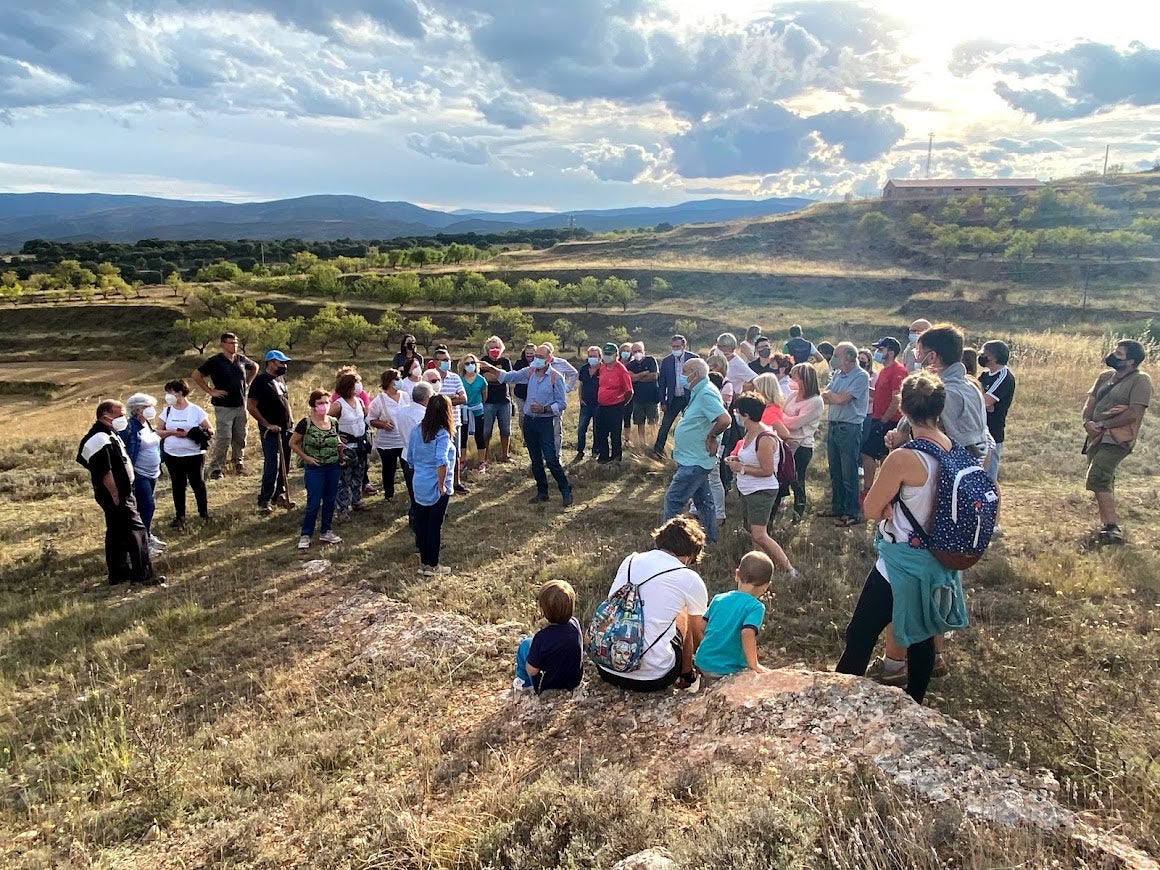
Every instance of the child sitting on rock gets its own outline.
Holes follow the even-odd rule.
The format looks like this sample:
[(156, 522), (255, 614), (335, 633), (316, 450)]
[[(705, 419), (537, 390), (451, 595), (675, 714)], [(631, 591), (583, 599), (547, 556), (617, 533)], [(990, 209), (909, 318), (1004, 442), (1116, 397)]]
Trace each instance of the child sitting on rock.
[(702, 618), (705, 622), (704, 637), (695, 655), (695, 665), (706, 677), (719, 677), (750, 669), (759, 673), (767, 673), (768, 669), (757, 662), (757, 635), (763, 623), (765, 608), (760, 599), (769, 589), (775, 565), (764, 552), (753, 550), (743, 556), (735, 573), (736, 590), (715, 595)]
[(538, 596), (538, 606), (549, 624), (534, 635), (521, 641), (517, 654), (514, 685), (517, 690), (532, 689), (538, 694), (545, 690), (574, 690), (580, 684), (583, 673), (583, 640), (580, 625), (573, 616), (575, 597), (574, 587), (564, 581), (550, 581), (542, 586)]

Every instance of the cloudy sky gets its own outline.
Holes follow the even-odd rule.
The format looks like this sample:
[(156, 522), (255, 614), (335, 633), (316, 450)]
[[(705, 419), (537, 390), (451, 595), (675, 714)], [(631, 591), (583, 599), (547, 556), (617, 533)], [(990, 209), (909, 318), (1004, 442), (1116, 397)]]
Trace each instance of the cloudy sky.
[(748, 0), (196, 0), (0, 0), (0, 191), (93, 191), (226, 200), (270, 199), (318, 193), (346, 193), (446, 208), (596, 208), (673, 203), (695, 198), (797, 195), (822, 198), (872, 194), (890, 177), (924, 177), (929, 133), (934, 133), (933, 176), (1064, 176), (1102, 167), (1105, 144), (1127, 169), (1148, 168), (1160, 157), (1160, 4), (1018, 0), (755, 3)]

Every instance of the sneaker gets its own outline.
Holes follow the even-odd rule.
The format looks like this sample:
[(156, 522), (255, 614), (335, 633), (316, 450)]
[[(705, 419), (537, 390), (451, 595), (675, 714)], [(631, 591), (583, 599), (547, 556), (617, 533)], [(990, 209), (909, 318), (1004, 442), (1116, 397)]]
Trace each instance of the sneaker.
[(169, 524), (169, 528), (176, 530), (181, 530), (185, 528), (185, 519), (182, 517), (175, 517)]
[(1102, 543), (1111, 544), (1122, 544), (1126, 541), (1122, 528), (1116, 524), (1106, 524), (1102, 529), (1100, 533), (1100, 538)]
[(488, 470), (488, 466), (486, 462), (479, 464), (476, 470), (478, 474), (485, 474)]
[(611, 463), (612, 461), (611, 457), (604, 456), (600, 456), (596, 459), (596, 463), (602, 465)]
[(166, 543), (151, 533), (148, 537), (148, 542), (150, 547), (158, 550), (165, 549)]
[(908, 680), (908, 669), (907, 664), (903, 662), (901, 669), (891, 673), (886, 672), (886, 660), (884, 656), (876, 659), (867, 670), (865, 676), (885, 685), (904, 687)]
[(299, 537), (297, 544), (297, 549), (302, 550), (308, 550), (311, 544), (311, 540), (310, 536), (304, 536)]
[(268, 504), (263, 504), (258, 506), (258, 514), (263, 516), (271, 514), (273, 511), (272, 507)]
[(428, 569), (430, 573), (429, 576), (446, 576), (452, 574), (452, 569), (448, 566), (442, 565), (438, 565)]
[(223, 478), (225, 473), (220, 469), (215, 469), (211, 471), (210, 476), (210, 480), (219, 480)]
[(564, 508), (568, 508), (574, 505), (574, 500), (572, 495), (573, 494), (569, 493), (565, 495), (564, 494), (562, 502)]
[(162, 555), (162, 551), (152, 546), (148, 547), (148, 554), (150, 559), (156, 559)]
[(546, 502), (550, 499), (546, 493), (542, 494), (538, 493), (527, 500), (529, 504), (532, 504), (544, 502)]
[(794, 580), (800, 580), (802, 575), (796, 568), (791, 568), (788, 575), (789, 579)]
[(470, 489), (461, 483), (454, 485), (454, 492), (458, 494), (468, 494)]
[(319, 539), (320, 543), (331, 544), (338, 544), (342, 543), (342, 538), (332, 531), (328, 531), (320, 534)]
[(650, 458), (656, 461), (661, 462), (665, 461), (664, 455), (660, 452), (654, 449), (655, 450), (650, 451), (648, 455)]
[(939, 654), (936, 656), (934, 666), (932, 672), (932, 678), (941, 678), (947, 676), (949, 673), (949, 667), (943, 655)]

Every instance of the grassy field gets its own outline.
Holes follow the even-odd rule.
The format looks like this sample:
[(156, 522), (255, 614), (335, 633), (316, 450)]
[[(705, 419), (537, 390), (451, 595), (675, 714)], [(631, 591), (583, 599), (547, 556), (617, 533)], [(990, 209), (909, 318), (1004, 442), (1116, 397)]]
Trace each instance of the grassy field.
[[(586, 615), (600, 598), (623, 554), (646, 547), (671, 469), (635, 454), (616, 470), (585, 463), (571, 469), (578, 505), (532, 507), (524, 458), (468, 479), (471, 494), (453, 499), (445, 534), (445, 561), (457, 570), (449, 580), (418, 579), (402, 505), (371, 499), (375, 509), (338, 528), (347, 543), (303, 556), (293, 548), (298, 514), (255, 517), (255, 475), (210, 482), (210, 522), (166, 535), (172, 509), (165, 481), (159, 491), (158, 531), (171, 543), (160, 563), (169, 587), (132, 592), (103, 585), (102, 530), (84, 471), (71, 460), (96, 396), (159, 388), (166, 376), (193, 368), (187, 357), (77, 371), (77, 365), (44, 363), (5, 373), (0, 380), (51, 383), (49, 394), (0, 393), (8, 422), (0, 441), (0, 752), (3, 756), (0, 857), (9, 867), (104, 866), (604, 867), (640, 848), (664, 844), (689, 866), (1070, 866), (1082, 858), (1072, 847), (1037, 833), (991, 829), (922, 804), (864, 771), (826, 766), (787, 769), (769, 758), (716, 773), (637, 750), (602, 705), (587, 718), (558, 720), (546, 740), (505, 730), (513, 637), (536, 626), (534, 592), (547, 578), (569, 579)], [(968, 579), (972, 627), (950, 643), (951, 676), (934, 684), (928, 704), (966, 722), (1004, 761), (1057, 776), (1063, 802), (1157, 854), (1160, 850), (1160, 514), (1160, 438), (1149, 418), (1139, 448), (1124, 466), (1119, 496), (1130, 545), (1102, 551), (1090, 543), (1095, 511), (1083, 489), (1077, 412), (1106, 347), (1102, 338), (1037, 331), (1013, 334), (1019, 390), (1004, 457), (1005, 535)], [(805, 577), (796, 586), (779, 581), (759, 646), (763, 663), (831, 669), (841, 648), (841, 633), (872, 557), (870, 530), (838, 531), (819, 518), (794, 529), (782, 516), (773, 530)], [(493, 649), (457, 660), (361, 665), (355, 632), (326, 615), (366, 589), (433, 619), (462, 617), (500, 631)], [(831, 323), (867, 340), (903, 316), (889, 307), (813, 308), (713, 311), (720, 322)], [(747, 542), (733, 535), (738, 505), (730, 495), (728, 531), (701, 567), (711, 592), (723, 591)], [(292, 367), (289, 386), (298, 400), (333, 372), (335, 361)], [(662, 337), (670, 321), (696, 305), (659, 306), (620, 321), (653, 323)], [(819, 454), (808, 479), (814, 505), (825, 499), (825, 462)], [(333, 561), (329, 572), (308, 576), (301, 565), (318, 556)]]

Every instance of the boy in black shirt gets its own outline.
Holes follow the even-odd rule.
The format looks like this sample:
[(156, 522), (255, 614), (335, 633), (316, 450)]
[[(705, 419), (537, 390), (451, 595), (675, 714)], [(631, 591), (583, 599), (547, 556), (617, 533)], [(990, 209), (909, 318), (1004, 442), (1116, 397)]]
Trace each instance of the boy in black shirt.
[(547, 689), (570, 691), (578, 687), (583, 675), (583, 638), (579, 624), (573, 616), (575, 597), (574, 588), (566, 581), (550, 581), (541, 588), (538, 598), (539, 609), (550, 624), (520, 644), (517, 654), (514, 688), (521, 690), (531, 688), (538, 694)]
[(1005, 434), (1006, 419), (1016, 388), (1014, 376), (1007, 367), (1010, 355), (1009, 347), (1003, 341), (990, 341), (984, 344), (978, 356), (978, 364), (987, 371), (980, 371), (979, 379), (984, 391), (984, 400), (987, 413), (986, 418), (987, 428), (996, 443), (986, 470), (994, 483), (998, 481), (999, 466)]

